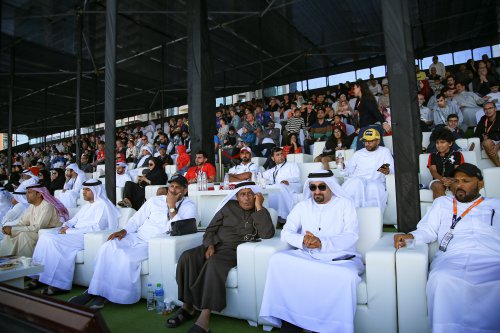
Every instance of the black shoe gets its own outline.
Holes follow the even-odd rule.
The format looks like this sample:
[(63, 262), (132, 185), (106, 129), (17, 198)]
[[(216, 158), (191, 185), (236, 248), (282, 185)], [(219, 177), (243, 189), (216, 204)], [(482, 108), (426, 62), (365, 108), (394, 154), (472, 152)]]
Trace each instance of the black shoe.
[(94, 310), (98, 310), (103, 308), (107, 301), (107, 299), (100, 296), (95, 296), (92, 300), (88, 305), (89, 308)]
[(282, 320), (282, 324), (281, 327), (280, 332), (287, 333), (302, 333), (303, 331), (303, 329), (289, 322)]
[(86, 290), (83, 294), (76, 296), (73, 297), (68, 300), (69, 303), (75, 304), (79, 305), (84, 306), (97, 296), (93, 295), (92, 295), (88, 293), (88, 290)]

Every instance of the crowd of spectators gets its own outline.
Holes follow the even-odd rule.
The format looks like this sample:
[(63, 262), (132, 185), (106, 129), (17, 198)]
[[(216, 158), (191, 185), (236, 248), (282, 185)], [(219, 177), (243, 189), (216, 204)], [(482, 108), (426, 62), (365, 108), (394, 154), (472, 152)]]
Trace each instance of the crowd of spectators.
[[(362, 145), (357, 136), (367, 128), (374, 127), (383, 135), (391, 135), (391, 105), (387, 78), (376, 79), (371, 75), (368, 81), (346, 82), (324, 90), (299, 92), (263, 99), (254, 99), (229, 105), (220, 105), (215, 113), (216, 131), (214, 137), (215, 149), (223, 148), (223, 162), (228, 165), (237, 158), (241, 147), (250, 147), (254, 156), (268, 157), (273, 147), (282, 146), (285, 154), (302, 152), (312, 153), (311, 148), (315, 142), (326, 141), (325, 149), (320, 156), (334, 156), (336, 151), (350, 148), (359, 149)], [(435, 56), (427, 72), (416, 66), (418, 98), (422, 131), (430, 131), (445, 128), (453, 132), (456, 139), (465, 136), (467, 128), (462, 111), (466, 108), (475, 107), (483, 113), (481, 105), (488, 101), (498, 105), (500, 93), (498, 92), (500, 77), (494, 61), (484, 54), (482, 60), (476, 63), (472, 59), (453, 70), (447, 69)], [(186, 171), (189, 166), (190, 140), (188, 117), (171, 118), (163, 130), (153, 122), (132, 127), (126, 126), (116, 131), (116, 162), (134, 163), (138, 167), (147, 167), (150, 156), (157, 157), (162, 166), (171, 165), (178, 161), (177, 169)], [(8, 175), (6, 168), (6, 155), (0, 155), (0, 180), (10, 179), (9, 184), (15, 185), (21, 170), (29, 169), (46, 178), (50, 175), (52, 191), (60, 188), (65, 166), (76, 161), (76, 146), (74, 137), (43, 147), (33, 148), (14, 154), (12, 175)], [(88, 173), (95, 171), (96, 167), (105, 162), (105, 143), (99, 135), (87, 134), (81, 136), (80, 169)], [(490, 134), (492, 140), (498, 142), (498, 134), (494, 129)], [(430, 146), (423, 148), (433, 151), (433, 141)], [(458, 125), (454, 122), (458, 116)]]

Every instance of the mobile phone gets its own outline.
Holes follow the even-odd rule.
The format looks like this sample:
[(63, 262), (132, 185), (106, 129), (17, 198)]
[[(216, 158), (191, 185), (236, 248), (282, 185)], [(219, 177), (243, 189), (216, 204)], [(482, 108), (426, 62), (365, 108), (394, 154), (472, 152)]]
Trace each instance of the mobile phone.
[(332, 261), (337, 261), (348, 260), (352, 259), (356, 257), (355, 255), (353, 255), (348, 254), (335, 258), (333, 258)]
[(391, 165), (387, 163), (386, 163), (384, 164), (380, 167), (379, 168), (377, 171), (379, 171), (383, 168), (387, 168)]

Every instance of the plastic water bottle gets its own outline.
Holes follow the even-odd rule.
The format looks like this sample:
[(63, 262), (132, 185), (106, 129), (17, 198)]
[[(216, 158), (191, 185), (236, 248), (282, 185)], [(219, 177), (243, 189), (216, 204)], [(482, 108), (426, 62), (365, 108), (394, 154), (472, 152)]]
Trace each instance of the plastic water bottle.
[(197, 179), (197, 187), (198, 191), (202, 191), (203, 189), (202, 180), (202, 176), (201, 172), (198, 172)]
[(147, 310), (149, 311), (153, 311), (155, 308), (155, 291), (151, 283), (148, 283), (147, 296)]
[(337, 168), (339, 172), (343, 171), (344, 167), (344, 157), (340, 156), (337, 159)]
[(224, 190), (228, 190), (229, 188), (229, 174), (226, 173), (224, 177), (223, 188)]
[(162, 287), (161, 283), (157, 283), (156, 289), (155, 290), (155, 294), (156, 310), (158, 314), (163, 314), (164, 308), (164, 291)]
[(202, 177), (202, 191), (207, 191), (208, 189), (207, 176), (205, 172), (202, 172), (201, 179)]

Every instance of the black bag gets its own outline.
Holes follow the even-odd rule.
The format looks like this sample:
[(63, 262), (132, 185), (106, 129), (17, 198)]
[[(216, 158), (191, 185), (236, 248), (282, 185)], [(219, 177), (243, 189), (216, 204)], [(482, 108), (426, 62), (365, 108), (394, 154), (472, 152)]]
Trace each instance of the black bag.
[(172, 222), (171, 223), (171, 231), (170, 235), (173, 236), (178, 236), (196, 233), (197, 231), (197, 227), (196, 220), (195, 218), (191, 218), (189, 219), (180, 220)]

